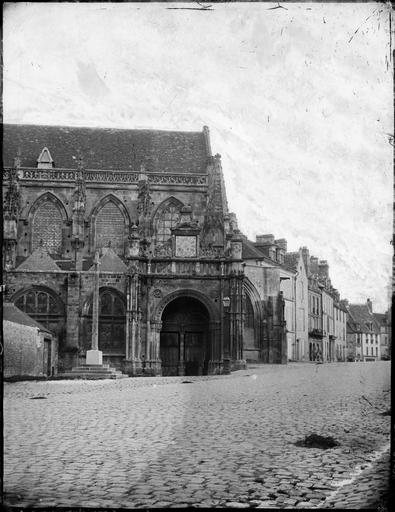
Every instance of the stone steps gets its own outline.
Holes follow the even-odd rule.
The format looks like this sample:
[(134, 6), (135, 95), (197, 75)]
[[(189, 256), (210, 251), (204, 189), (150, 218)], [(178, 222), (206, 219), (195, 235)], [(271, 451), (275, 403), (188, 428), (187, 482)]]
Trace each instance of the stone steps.
[(60, 374), (58, 376), (67, 379), (114, 379), (127, 378), (128, 376), (122, 373), (122, 372), (111, 367), (107, 364), (99, 365), (92, 365), (82, 364), (76, 367), (73, 367), (71, 371)]

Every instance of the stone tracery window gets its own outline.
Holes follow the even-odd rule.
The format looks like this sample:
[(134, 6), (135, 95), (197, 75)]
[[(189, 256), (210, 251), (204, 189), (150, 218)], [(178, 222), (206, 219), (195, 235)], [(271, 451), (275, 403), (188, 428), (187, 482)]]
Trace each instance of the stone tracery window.
[(32, 225), (32, 249), (33, 251), (39, 247), (42, 240), (43, 247), (47, 250), (49, 254), (58, 255), (61, 253), (62, 247), (62, 235), (63, 219), (59, 208), (53, 201), (47, 200), (40, 204), (34, 214)]
[(124, 250), (125, 226), (125, 220), (123, 215), (118, 206), (111, 201), (109, 201), (100, 209), (96, 217), (96, 249), (107, 247), (110, 245), (117, 254), (123, 254)]
[[(126, 310), (124, 302), (117, 294), (110, 290), (105, 290), (100, 292), (99, 312), (99, 349), (106, 354), (124, 354), (125, 350), (125, 341), (126, 333), (125, 329), (126, 317)], [(91, 336), (92, 308), (92, 303), (89, 308), (89, 313), (88, 342)]]
[(16, 306), (42, 325), (50, 330), (57, 332), (59, 329), (59, 324), (63, 317), (63, 312), (59, 301), (48, 291), (41, 289), (31, 289), (19, 296), (15, 301)]
[(157, 214), (155, 221), (155, 225), (156, 243), (162, 243), (167, 242), (171, 237), (171, 229), (174, 228), (179, 221), (180, 217), (180, 211), (182, 204), (174, 201), (169, 201)]

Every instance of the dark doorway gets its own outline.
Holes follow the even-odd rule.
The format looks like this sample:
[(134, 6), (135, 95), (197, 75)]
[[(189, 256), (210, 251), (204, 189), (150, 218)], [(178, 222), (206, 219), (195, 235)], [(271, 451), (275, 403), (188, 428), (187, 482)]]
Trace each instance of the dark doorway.
[(162, 363), (162, 375), (169, 376), (178, 376), (178, 367), (180, 356), (180, 337), (179, 332), (161, 332), (160, 341), (160, 356)]
[(162, 315), (162, 329), (160, 339), (160, 355), (162, 363), (162, 376), (179, 375), (206, 375), (208, 371), (208, 362), (210, 358), (210, 347), (208, 342), (209, 316), (208, 312), (205, 306), (197, 300), (189, 297), (180, 297), (167, 305)]

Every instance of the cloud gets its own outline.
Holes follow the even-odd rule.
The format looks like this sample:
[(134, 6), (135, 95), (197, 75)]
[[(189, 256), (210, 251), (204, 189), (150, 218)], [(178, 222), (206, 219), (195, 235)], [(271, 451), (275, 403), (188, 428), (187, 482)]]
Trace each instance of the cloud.
[(368, 292), (380, 309), (386, 308), (386, 288), (391, 270), (391, 248), (387, 243), (392, 234), (391, 212), (392, 198), (392, 149), (384, 134), (393, 132), (392, 77), (385, 64), (389, 58), (388, 8), (381, 4), (343, 4), (313, 3), (307, 11), (305, 3), (290, 3), (287, 9), (267, 10), (267, 4), (218, 4), (208, 13), (168, 10), (164, 4), (110, 4), (100, 7), (96, 4), (30, 4), (7, 10), (4, 19), (4, 121), (15, 122), (187, 130), (200, 130), (204, 124), (210, 126), (213, 152), (221, 152), (230, 208), (237, 213), (241, 227), (249, 237), (266, 232), (288, 239), (290, 251), (306, 244), (312, 253), (330, 262), (334, 285), (353, 302)]

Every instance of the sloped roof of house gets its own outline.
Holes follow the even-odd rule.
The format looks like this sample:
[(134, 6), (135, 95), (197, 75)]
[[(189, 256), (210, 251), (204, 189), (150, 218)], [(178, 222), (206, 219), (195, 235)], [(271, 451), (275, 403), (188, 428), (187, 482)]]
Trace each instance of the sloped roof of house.
[(284, 264), (289, 268), (294, 269), (292, 270), (297, 270), (298, 263), (299, 261), (299, 256), (300, 258), (299, 252), (288, 252), (290, 253), (285, 253), (284, 258)]
[(41, 330), (52, 334), (50, 331), (38, 322), (33, 319), (28, 315), (15, 306), (16, 305), (10, 302), (4, 302), (3, 305), (3, 320), (9, 321), (15, 323), (32, 327), (35, 327)]
[(60, 271), (60, 268), (47, 252), (44, 247), (40, 246), (20, 264), (17, 270), (43, 271), (49, 271), (47, 272), (56, 271)]
[(255, 259), (259, 258), (260, 259), (264, 257), (265, 255), (254, 246), (254, 243), (248, 240), (243, 238), (242, 243), (242, 258), (245, 259)]
[(347, 332), (350, 333), (355, 333), (359, 332), (356, 324), (350, 316), (351, 315), (348, 315), (347, 320)]
[(38, 158), (44, 147), (48, 148), (56, 168), (76, 168), (78, 151), (80, 151), (87, 169), (120, 170), (139, 172), (142, 164), (148, 172), (185, 173), (206, 173), (208, 155), (203, 131), (199, 132), (187, 132), (152, 130), (137, 130), (102, 128), (3, 124), (3, 162), (5, 167), (11, 167), (19, 149), (22, 167), (36, 167)]
[(376, 321), (374, 315), (370, 312), (369, 307), (365, 304), (350, 304), (348, 310), (350, 316), (355, 325), (356, 330), (359, 332), (364, 332), (368, 333), (371, 332), (367, 324), (373, 323), (373, 331), (379, 332), (380, 330), (379, 326)]
[(347, 309), (344, 305), (339, 302), (335, 302), (334, 305), (336, 307), (342, 311), (348, 314), (348, 310)]
[(386, 326), (387, 324), (387, 315), (384, 313), (373, 313), (373, 315), (376, 321), (379, 326)]
[(255, 246), (254, 242), (250, 241), (245, 237), (243, 237), (242, 244), (242, 258), (246, 260), (251, 259), (257, 259), (265, 261), (269, 263), (274, 266), (282, 267), (284, 266), (268, 257), (268, 255), (261, 251), (259, 247)]

